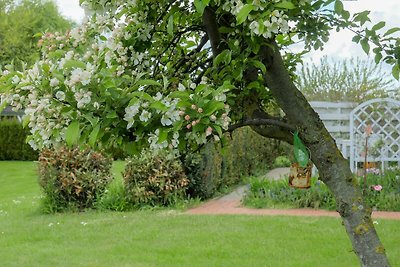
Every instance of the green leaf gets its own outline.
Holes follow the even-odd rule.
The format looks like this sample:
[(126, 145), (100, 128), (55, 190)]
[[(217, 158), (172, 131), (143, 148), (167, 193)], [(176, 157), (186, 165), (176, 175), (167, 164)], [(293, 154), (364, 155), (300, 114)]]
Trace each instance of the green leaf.
[(161, 143), (167, 140), (168, 136), (168, 131), (161, 129), (160, 128), (158, 139), (158, 143)]
[(294, 3), (287, 1), (283, 1), (285, 2), (282, 2), (275, 4), (275, 7), (285, 9), (293, 9), (297, 7), (293, 4)]
[(118, 118), (118, 116), (115, 110), (112, 111), (106, 115), (106, 118), (113, 119)]
[(194, 4), (198, 13), (202, 14), (204, 13), (204, 9), (209, 5), (210, 0), (194, 0)]
[(362, 37), (359, 35), (357, 35), (353, 37), (352, 40), (353, 42), (358, 43), (359, 43)]
[(38, 37), (42, 37), (44, 35), (40, 32), (37, 33), (32, 36), (34, 38)]
[(137, 146), (135, 142), (129, 142), (124, 145), (124, 151), (128, 153), (130, 155), (134, 155), (138, 153), (138, 151)]
[(400, 27), (395, 27), (390, 29), (382, 36), (387, 36), (399, 31), (400, 31)]
[(370, 13), (370, 11), (362, 11), (364, 12), (356, 13), (354, 17), (354, 21), (359, 21), (361, 26), (364, 24), (365, 24), (366, 21), (370, 21), (370, 18), (368, 16)]
[(360, 45), (361, 43), (362, 48), (366, 54), (369, 54), (370, 49), (370, 45), (369, 44), (368, 39), (364, 38), (360, 40)]
[(62, 57), (65, 53), (65, 51), (61, 50), (57, 50), (52, 52), (51, 52), (47, 55), (49, 56), (47, 57), (51, 59), (58, 58)]
[(156, 101), (150, 105), (150, 108), (153, 108), (157, 110), (164, 111), (164, 112), (168, 110), (168, 109), (163, 103), (159, 101)]
[(189, 99), (189, 95), (188, 91), (175, 91), (169, 94), (170, 99), (171, 98), (178, 98), (183, 100), (187, 100)]
[(224, 103), (216, 101), (209, 101), (204, 109), (204, 113), (207, 117), (208, 116), (212, 114), (216, 111), (222, 109), (224, 109), (225, 106)]
[(8, 106), (8, 102), (4, 101), (0, 104), (0, 113)]
[(251, 4), (247, 4), (243, 6), (237, 15), (236, 20), (237, 18), (237, 23), (238, 25), (243, 23), (246, 19), (251, 11), (253, 10), (255, 6)]
[(399, 80), (400, 76), (400, 70), (399, 65), (395, 64), (397, 65), (394, 65), (392, 69), (392, 73), (393, 77), (397, 80)]
[(375, 58), (374, 59), (376, 64), (377, 64), (381, 61), (382, 57), (382, 54), (380, 53), (376, 53)]
[(160, 86), (160, 87), (162, 86), (161, 83), (158, 82), (150, 79), (142, 79), (144, 80), (140, 80), (135, 83), (138, 85), (149, 85)]
[(336, 2), (335, 0), (334, 8), (335, 12), (339, 14), (343, 14), (342, 13), (344, 9), (344, 7), (342, 1), (338, 0)]
[[(139, 92), (134, 92), (129, 95), (133, 97), (131, 98), (134, 99), (137, 97), (143, 100), (144, 100), (152, 102), (154, 100), (153, 97), (152, 97), (148, 94), (142, 91), (137, 91)], [(135, 102), (137, 101), (135, 100), (130, 100)]]
[(171, 15), (168, 19), (167, 32), (169, 35), (173, 35), (174, 19), (174, 15)]
[(72, 146), (78, 143), (78, 142), (80, 135), (80, 131), (79, 122), (77, 121), (73, 121), (68, 127), (65, 134), (65, 137), (67, 145), (71, 147)]
[(98, 134), (100, 130), (100, 124), (97, 124), (95, 128), (92, 131), (89, 136), (89, 140), (88, 141), (90, 146), (93, 147), (95, 146), (97, 139)]
[(30, 117), (31, 116), (27, 115), (23, 117), (22, 124), (23, 128), (26, 128), (30, 121)]
[(267, 71), (265, 65), (260, 61), (256, 60), (252, 60), (249, 62), (259, 69), (265, 74)]
[(386, 24), (386, 22), (382, 21), (376, 24), (372, 27), (372, 30), (375, 31), (382, 29)]
[(225, 64), (229, 64), (231, 60), (231, 51), (227, 49), (223, 51), (218, 55), (216, 56), (213, 62), (214, 65), (217, 66), (221, 63), (224, 62)]
[(66, 69), (79, 68), (84, 69), (86, 68), (86, 64), (83, 62), (75, 60), (67, 60), (64, 65), (65, 70)]
[(213, 125), (214, 130), (215, 129), (219, 136), (222, 136), (223, 132), (222, 133), (222, 128), (221, 127), (217, 125)]
[(346, 10), (343, 10), (341, 14), (344, 19), (348, 20), (350, 17), (350, 12)]

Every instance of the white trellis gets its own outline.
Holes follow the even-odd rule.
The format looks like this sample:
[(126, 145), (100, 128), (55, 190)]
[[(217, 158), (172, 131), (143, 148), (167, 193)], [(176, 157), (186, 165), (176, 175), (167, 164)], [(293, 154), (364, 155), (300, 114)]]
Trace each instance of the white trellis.
[(367, 162), (382, 162), (382, 170), (387, 162), (398, 162), (400, 165), (400, 101), (387, 98), (385, 99), (373, 99), (365, 102), (356, 107), (350, 114), (350, 165), (352, 172), (357, 171), (357, 162), (364, 162), (365, 158), (366, 128), (370, 126), (372, 131), (368, 138), (368, 143)]

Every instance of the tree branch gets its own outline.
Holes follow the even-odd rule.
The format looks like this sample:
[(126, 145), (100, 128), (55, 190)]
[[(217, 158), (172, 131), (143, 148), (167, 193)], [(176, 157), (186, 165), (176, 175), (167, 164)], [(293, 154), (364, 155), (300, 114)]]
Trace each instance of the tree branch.
[(215, 58), (221, 51), (220, 45), (221, 41), (221, 36), (219, 30), (218, 23), (216, 19), (216, 15), (214, 10), (209, 7), (206, 7), (203, 14), (202, 21), (203, 19), (203, 24), (205, 28), (212, 47), (213, 55)]
[(290, 131), (295, 131), (296, 129), (295, 127), (289, 124), (282, 121), (271, 119), (264, 119), (258, 118), (256, 119), (251, 119), (235, 124), (231, 125), (228, 129), (228, 132), (231, 132), (241, 127), (248, 126), (263, 126), (267, 125), (272, 126), (276, 126), (280, 128), (283, 128)]

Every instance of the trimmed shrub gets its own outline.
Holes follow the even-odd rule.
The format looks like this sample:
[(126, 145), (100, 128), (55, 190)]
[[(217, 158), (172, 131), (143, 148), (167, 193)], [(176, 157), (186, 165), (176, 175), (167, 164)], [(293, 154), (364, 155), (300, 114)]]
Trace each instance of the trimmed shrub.
[(104, 192), (107, 186), (112, 179), (111, 166), (112, 168), (112, 160), (98, 152), (87, 149), (82, 150), (78, 148), (71, 149), (63, 147), (55, 150), (43, 150), (39, 157), (39, 182), (45, 194), (44, 207), (45, 211), (50, 212), (57, 212), (65, 210), (82, 210), (88, 208), (92, 208), (96, 202)]
[(123, 176), (127, 197), (130, 203), (136, 206), (171, 206), (184, 199), (186, 190), (189, 182), (183, 169), (181, 161), (171, 155), (166, 151), (161, 151), (154, 153), (148, 150), (144, 150), (140, 155), (134, 156), (128, 159)]
[(26, 142), (27, 135), (29, 134), (29, 130), (23, 128), (21, 123), (17, 119), (6, 119), (0, 120), (0, 160), (38, 160), (38, 152), (33, 150)]

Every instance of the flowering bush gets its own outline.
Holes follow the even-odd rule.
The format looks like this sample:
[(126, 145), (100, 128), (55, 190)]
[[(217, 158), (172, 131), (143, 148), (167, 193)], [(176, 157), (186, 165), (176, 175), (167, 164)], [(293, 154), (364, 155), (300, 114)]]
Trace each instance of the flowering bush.
[(39, 182), (45, 195), (44, 204), (45, 211), (50, 212), (57, 212), (66, 209), (74, 209), (81, 210), (87, 208), (92, 208), (95, 203), (103, 193), (112, 178), (111, 170), (112, 160), (97, 152), (94, 152), (88, 149), (82, 150), (78, 148), (70, 149), (64, 147), (59, 149), (53, 150), (46, 149), (42, 151), (39, 157)]

